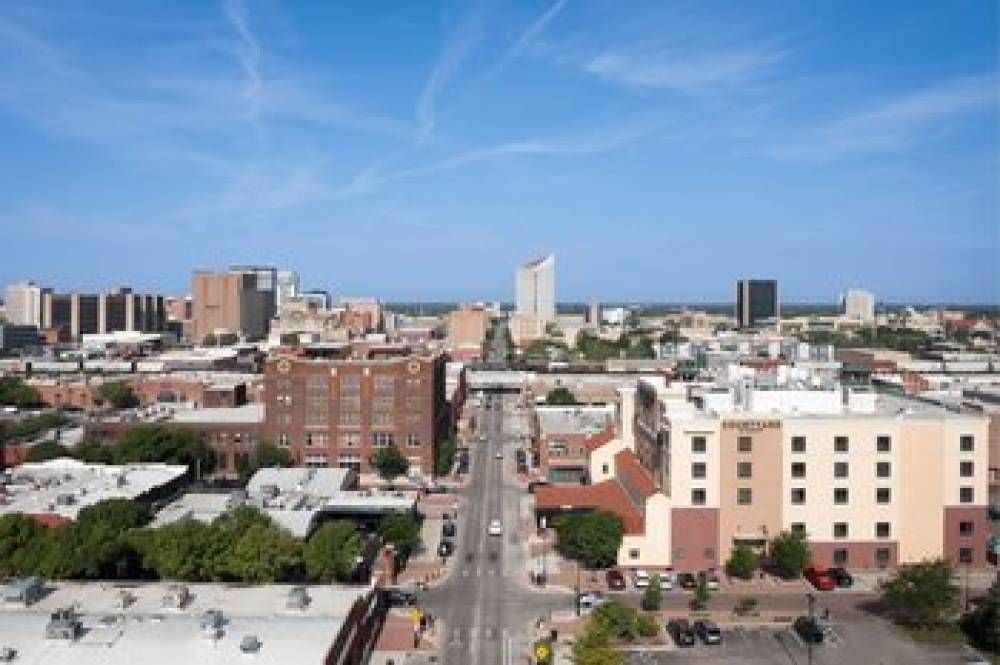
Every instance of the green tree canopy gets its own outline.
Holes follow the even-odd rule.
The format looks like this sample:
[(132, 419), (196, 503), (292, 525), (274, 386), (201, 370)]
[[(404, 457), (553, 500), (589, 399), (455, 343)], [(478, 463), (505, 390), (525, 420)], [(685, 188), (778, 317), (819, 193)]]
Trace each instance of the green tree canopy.
[[(995, 654), (1000, 653), (1000, 581), (995, 581), (990, 589), (983, 595), (973, 600), (973, 610), (963, 616), (961, 623), (963, 629), (969, 637), (974, 646), (991, 652)], [(2, 543), (2, 535), (0, 535), (0, 543)]]
[(435, 449), (434, 472), (436, 476), (443, 476), (449, 474), (452, 468), (457, 450), (457, 442), (453, 436), (449, 436), (438, 443)]
[(370, 463), (377, 471), (380, 477), (391, 483), (394, 479), (407, 473), (409, 469), (409, 461), (403, 456), (395, 445), (392, 445), (381, 448), (371, 456)]
[(558, 536), (558, 549), (566, 557), (577, 561), (588, 568), (603, 568), (614, 564), (622, 541), (623, 529), (621, 519), (617, 514), (601, 511), (561, 515), (552, 520)]
[(4, 376), (0, 378), (0, 404), (21, 407), (35, 406), (41, 403), (40, 397), (38, 391), (34, 388), (24, 383), (24, 381), (18, 377), (12, 376)]
[(563, 386), (557, 386), (549, 391), (546, 398), (546, 404), (550, 406), (574, 406), (579, 404), (573, 392)]
[(811, 553), (804, 532), (798, 530), (782, 531), (771, 541), (769, 554), (770, 562), (776, 573), (786, 579), (793, 579), (800, 576), (811, 561)]
[(307, 574), (313, 579), (322, 582), (347, 581), (356, 567), (356, 562), (362, 547), (362, 538), (354, 523), (346, 520), (339, 520), (324, 523), (310, 536), (303, 549), (303, 558)]
[(104, 500), (80, 509), (77, 516), (76, 524), (102, 524), (120, 532), (129, 529), (144, 526), (149, 522), (152, 516), (152, 511), (147, 503), (123, 498), (113, 498)]
[(614, 640), (626, 642), (632, 642), (641, 637), (649, 637), (654, 635), (659, 631), (654, 621), (642, 614), (634, 607), (626, 605), (617, 599), (612, 599), (595, 609), (592, 616), (594, 622)]
[(404, 514), (390, 514), (383, 518), (379, 525), (378, 532), (384, 543), (390, 544), (394, 546), (399, 561), (404, 564), (421, 543), (421, 532), (420, 525), (415, 517), (409, 513)]
[(69, 449), (53, 440), (47, 440), (31, 446), (26, 457), (26, 461), (32, 463), (43, 462), (48, 460), (74, 456), (73, 452)]
[(650, 612), (660, 611), (662, 603), (662, 591), (660, 587), (660, 575), (652, 575), (641, 599), (641, 606), (643, 610)]
[(622, 655), (613, 645), (609, 631), (601, 626), (596, 619), (592, 617), (581, 634), (575, 641), (572, 648), (572, 660), (577, 665), (623, 665), (624, 661)]
[(0, 516), (0, 576), (23, 575), (30, 571), (31, 562), (24, 559), (27, 548), (34, 542), (42, 539), (45, 529), (33, 520), (19, 513), (13, 513)]
[(203, 434), (177, 428), (153, 424), (140, 424), (128, 430), (117, 443), (88, 442), (79, 447), (77, 456), (85, 461), (92, 462), (120, 464), (157, 462), (187, 466), (191, 472), (200, 471), (201, 475), (208, 474), (214, 470), (216, 459), (215, 455), (207, 443)]
[(741, 545), (734, 548), (731, 553), (730, 558), (726, 565), (726, 568), (729, 575), (744, 579), (750, 579), (753, 575), (760, 565), (760, 558), (756, 551), (749, 547)]
[(100, 385), (98, 389), (98, 396), (106, 403), (117, 409), (133, 408), (139, 405), (139, 399), (130, 385), (124, 381), (109, 381)]
[(895, 576), (881, 585), (882, 601), (899, 623), (922, 628), (930, 628), (941, 624), (950, 619), (956, 610), (959, 590), (953, 582), (953, 571), (951, 565), (946, 561), (938, 559), (925, 561), (900, 567)]

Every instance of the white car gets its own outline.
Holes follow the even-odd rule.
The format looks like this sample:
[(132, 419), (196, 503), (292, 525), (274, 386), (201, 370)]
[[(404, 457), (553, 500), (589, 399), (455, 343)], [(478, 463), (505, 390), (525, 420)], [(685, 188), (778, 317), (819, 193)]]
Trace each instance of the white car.
[(633, 580), (633, 584), (636, 589), (643, 589), (649, 586), (650, 580), (650, 574), (646, 571), (640, 570), (635, 572)]
[(493, 536), (502, 536), (502, 525), (500, 519), (493, 519), (490, 523), (488, 529), (488, 535)]
[(668, 572), (661, 573), (657, 573), (659, 580), (659, 585), (661, 590), (672, 590), (674, 587), (674, 582), (672, 574)]
[(497, 450), (494, 456), (496, 460), (502, 460), (504, 455), (503, 454), (502, 450)]

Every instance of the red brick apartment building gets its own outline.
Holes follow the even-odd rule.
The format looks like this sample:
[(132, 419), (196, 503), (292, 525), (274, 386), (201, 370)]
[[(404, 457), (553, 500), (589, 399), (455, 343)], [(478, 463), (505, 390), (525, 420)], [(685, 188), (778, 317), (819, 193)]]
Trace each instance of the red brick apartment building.
[(410, 461), (412, 470), (431, 476), (436, 442), (447, 433), (450, 421), (445, 395), (445, 356), (400, 355), (369, 350), (362, 356), (334, 358), (273, 357), (265, 365), (264, 399), (265, 407), (264, 436), (280, 446), (286, 446), (299, 463), (307, 465), (352, 466), (364, 474), (372, 471), (368, 459), (380, 448), (394, 444)]

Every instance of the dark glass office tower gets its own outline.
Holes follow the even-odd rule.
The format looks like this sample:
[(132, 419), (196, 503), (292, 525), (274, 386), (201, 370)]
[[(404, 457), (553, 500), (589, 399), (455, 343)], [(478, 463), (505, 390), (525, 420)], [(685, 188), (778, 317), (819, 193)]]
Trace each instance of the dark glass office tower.
[(748, 328), (753, 327), (766, 320), (777, 319), (780, 315), (777, 280), (738, 280), (737, 287), (736, 314), (738, 326), (742, 328)]

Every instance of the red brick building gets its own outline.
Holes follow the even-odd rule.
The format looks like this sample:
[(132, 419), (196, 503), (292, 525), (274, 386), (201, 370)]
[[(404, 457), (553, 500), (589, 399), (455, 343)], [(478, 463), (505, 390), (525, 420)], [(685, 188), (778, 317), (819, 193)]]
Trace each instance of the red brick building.
[(432, 474), (435, 444), (449, 433), (450, 421), (445, 395), (445, 358), (441, 356), (402, 356), (368, 353), (360, 356), (319, 359), (285, 356), (270, 359), (265, 366), (264, 399), (265, 409), (264, 436), (278, 445), (286, 447), (300, 465), (354, 466), (362, 473), (372, 472), (368, 459), (379, 449), (393, 444), (411, 463), (411, 470), (427, 475)]

